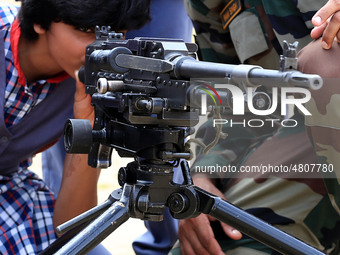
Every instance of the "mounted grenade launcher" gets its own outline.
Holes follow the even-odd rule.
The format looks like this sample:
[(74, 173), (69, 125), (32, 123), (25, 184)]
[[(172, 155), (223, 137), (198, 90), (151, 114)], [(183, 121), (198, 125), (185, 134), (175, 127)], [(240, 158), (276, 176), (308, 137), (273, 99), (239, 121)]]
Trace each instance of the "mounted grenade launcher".
[[(69, 121), (65, 130), (65, 147), (67, 152), (74, 153), (89, 153), (89, 163), (92, 167), (105, 168), (110, 166), (112, 149), (115, 148), (119, 153), (130, 157), (135, 155), (146, 158), (159, 158), (159, 155), (150, 155), (150, 151), (145, 148), (167, 144), (162, 150), (162, 160), (171, 160), (182, 157), (189, 158), (184, 149), (183, 142), (177, 143), (178, 139), (184, 141), (185, 131), (182, 127), (188, 128), (197, 125), (203, 90), (196, 84), (205, 80), (218, 79), (227, 84), (233, 84), (237, 86), (246, 94), (246, 87), (301, 87), (311, 89), (319, 89), (322, 85), (322, 79), (317, 75), (307, 75), (294, 70), (297, 61), (295, 49), (297, 45), (290, 47), (285, 41), (285, 50), (286, 56), (282, 56), (280, 71), (263, 69), (259, 66), (247, 65), (234, 65), (197, 61), (196, 57), (197, 45), (193, 43), (185, 43), (181, 40), (149, 38), (138, 38), (127, 40), (122, 39), (122, 34), (113, 32), (107, 26), (96, 29), (96, 41), (87, 47), (85, 67), (81, 69), (78, 76), (86, 87), (86, 92), (92, 96), (92, 103), (95, 107), (96, 116), (93, 130), (89, 122), (73, 120)], [(271, 104), (269, 95), (264, 92), (255, 92), (250, 96), (255, 108), (260, 110), (268, 108)], [(233, 99), (231, 91), (227, 89), (220, 89), (216, 94), (224, 108), (231, 109)], [(213, 105), (212, 99), (208, 96), (208, 104)], [(176, 133), (175, 141), (169, 137)]]
[[(87, 226), (65, 243), (66, 233), (42, 254), (82, 254), (92, 249), (130, 217), (156, 221), (163, 220), (163, 210), (167, 207), (174, 218), (181, 219), (194, 217), (202, 213), (208, 214), (284, 254), (297, 254), (320, 255), (324, 253), (279, 230), (237, 207), (193, 185), (186, 159), (190, 159), (191, 155), (185, 139), (192, 133), (190, 128), (198, 123), (203, 90), (196, 84), (201, 84), (210, 79), (222, 79), (225, 84), (234, 85), (246, 95), (249, 91), (246, 87), (299, 87), (318, 90), (322, 85), (322, 80), (319, 76), (303, 74), (295, 70), (296, 66), (296, 45), (285, 44), (285, 53), (281, 60), (280, 71), (263, 69), (259, 66), (245, 65), (231, 65), (199, 61), (195, 59), (197, 48), (195, 44), (172, 39), (142, 38), (123, 40), (122, 34), (112, 32), (107, 26), (96, 29), (96, 41), (87, 47), (85, 67), (79, 72), (79, 78), (85, 84), (87, 93), (91, 95), (96, 114), (93, 128), (88, 120), (69, 119), (65, 125), (64, 142), (66, 151), (70, 153), (84, 153), (89, 155), (89, 166), (100, 168), (110, 167), (112, 150), (116, 149), (121, 157), (133, 157), (135, 160), (119, 170), (118, 179), (122, 188), (112, 192), (107, 201), (56, 228), (61, 234), (85, 222)], [(226, 110), (231, 109), (235, 100), (234, 94), (228, 89), (219, 89), (207, 104), (214, 105), (216, 97)], [(246, 97), (260, 110), (270, 107), (269, 96), (250, 89), (251, 96)], [(180, 165), (184, 180), (181, 184), (173, 182), (173, 168)], [(211, 89), (215, 91), (212, 84)]]

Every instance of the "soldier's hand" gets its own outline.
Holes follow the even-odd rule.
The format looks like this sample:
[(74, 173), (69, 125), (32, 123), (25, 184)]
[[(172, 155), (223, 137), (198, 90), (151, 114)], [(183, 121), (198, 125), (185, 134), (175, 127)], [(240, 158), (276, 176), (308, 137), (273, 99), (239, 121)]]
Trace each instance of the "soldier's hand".
[(311, 32), (311, 36), (314, 40), (322, 36), (321, 44), (324, 49), (330, 49), (332, 45), (333, 40), (335, 39), (340, 43), (340, 0), (330, 0), (312, 17), (312, 22), (315, 27)]
[[(205, 214), (202, 214), (197, 217), (183, 220), (180, 221), (179, 226), (178, 236), (180, 241), (181, 253), (186, 255), (197, 254), (212, 254), (216, 255), (220, 254), (224, 254), (214, 235), (213, 230), (211, 227), (210, 222), (211, 221), (217, 220)], [(200, 187), (213, 194), (224, 198), (223, 193), (218, 190), (209, 178), (194, 177), (194, 182), (196, 186)], [(243, 236), (240, 232), (224, 223), (221, 222), (221, 225), (225, 233), (231, 238), (236, 240), (241, 238)]]

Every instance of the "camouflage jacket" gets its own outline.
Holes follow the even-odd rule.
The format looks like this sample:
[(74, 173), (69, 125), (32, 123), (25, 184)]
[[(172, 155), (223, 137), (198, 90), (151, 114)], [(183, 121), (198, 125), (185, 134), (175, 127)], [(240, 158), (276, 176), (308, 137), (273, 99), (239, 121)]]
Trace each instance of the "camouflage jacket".
[[(311, 39), (309, 35), (310, 31), (313, 26), (310, 20), (314, 13), (328, 1), (324, 0), (307, 0), (303, 1), (283, 0), (242, 0), (241, 2), (243, 11), (237, 15), (224, 30), (221, 20), (221, 12), (228, 3), (238, 1), (214, 0), (186, 0), (186, 6), (189, 15), (193, 22), (196, 33), (196, 41), (200, 48), (201, 60), (226, 63), (251, 63), (256, 62), (265, 68), (274, 68), (277, 64), (278, 54), (281, 54), (280, 48), (284, 39), (289, 42), (299, 41), (300, 49), (309, 43)], [(246, 59), (240, 59), (237, 54), (238, 49), (249, 51)], [(261, 42), (265, 44), (262, 52), (253, 52), (252, 48), (257, 47)], [(274, 53), (269, 54), (274, 47)]]

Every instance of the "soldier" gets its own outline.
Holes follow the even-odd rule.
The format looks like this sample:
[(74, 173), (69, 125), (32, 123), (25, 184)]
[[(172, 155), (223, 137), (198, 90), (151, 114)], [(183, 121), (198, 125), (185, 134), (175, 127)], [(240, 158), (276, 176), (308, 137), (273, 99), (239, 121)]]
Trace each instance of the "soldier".
[[(227, 139), (221, 141), (207, 154), (203, 155), (201, 150), (191, 170), (195, 184), (213, 193), (222, 197), (260, 218), (312, 245), (330, 254), (337, 252), (339, 236), (335, 235), (340, 218), (328, 193), (321, 174), (311, 175), (311, 167), (319, 163), (305, 131), (304, 117), (296, 108), (291, 118), (298, 124), (294, 127), (281, 126), (277, 129), (224, 126), (223, 132), (228, 134)], [(282, 52), (282, 41), (299, 41), (299, 50), (311, 41), (310, 32), (313, 27), (311, 20), (316, 11), (324, 5), (326, 1), (313, 0), (299, 1), (268, 0), (224, 1), (211, 1), (187, 0), (187, 7), (189, 15), (192, 19), (197, 34), (196, 39), (200, 49), (200, 59), (235, 64), (241, 63), (254, 64), (273, 69), (278, 67), (279, 56)], [(178, 233), (180, 246), (172, 250), (171, 254), (178, 254), (181, 250), (183, 254), (236, 254), (276, 254), (273, 250), (245, 236), (241, 237), (240, 233), (225, 224), (217, 222), (205, 215), (201, 215), (196, 218), (181, 220)], [(241, 169), (249, 169), (253, 167), (268, 166), (277, 167), (278, 172), (252, 173), (213, 175), (199, 172), (205, 166), (213, 166), (217, 164), (221, 166), (233, 165), (239, 173)], [(197, 133), (198, 137), (209, 143), (215, 136), (215, 131), (208, 121)], [(322, 164), (329, 177), (333, 171), (331, 161), (330, 164)], [(288, 166), (301, 167), (300, 171), (282, 171)], [(249, 115), (244, 118), (254, 118)]]

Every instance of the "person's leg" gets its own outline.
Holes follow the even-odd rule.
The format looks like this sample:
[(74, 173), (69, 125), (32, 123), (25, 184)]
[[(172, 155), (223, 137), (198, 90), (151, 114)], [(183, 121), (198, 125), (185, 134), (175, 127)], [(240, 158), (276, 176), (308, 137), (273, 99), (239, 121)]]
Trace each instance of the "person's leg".
[[(133, 30), (127, 32), (126, 38), (144, 37), (167, 38), (182, 39), (186, 42), (192, 42), (192, 23), (187, 14), (183, 0), (151, 0), (151, 13), (152, 21), (139, 30)], [(141, 255), (145, 254), (149, 255), (154, 254), (167, 254), (176, 240), (177, 240), (177, 235), (178, 223), (175, 219), (174, 220), (167, 209), (164, 214), (164, 220), (161, 222), (144, 222), (148, 231), (136, 239), (133, 243), (133, 247), (136, 254)], [(180, 183), (182, 182), (181, 171), (175, 169), (174, 181)]]

